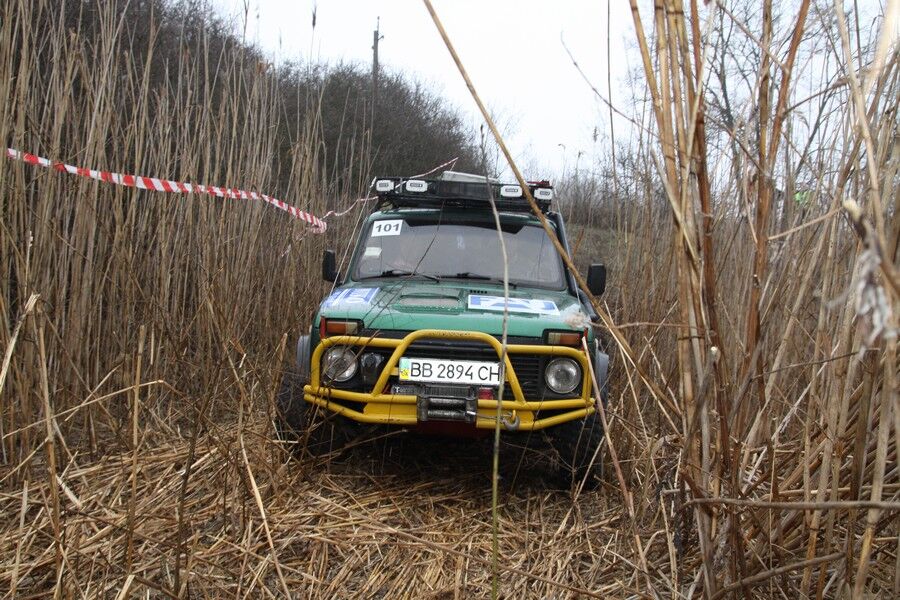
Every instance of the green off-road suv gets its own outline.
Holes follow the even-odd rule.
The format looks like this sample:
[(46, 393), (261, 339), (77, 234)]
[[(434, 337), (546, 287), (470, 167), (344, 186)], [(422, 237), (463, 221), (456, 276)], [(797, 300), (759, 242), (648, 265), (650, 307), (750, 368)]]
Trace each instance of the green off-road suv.
[[(487, 434), (499, 420), (505, 435), (526, 435), (549, 443), (567, 474), (580, 478), (590, 473), (603, 433), (596, 409), (596, 389), (605, 402), (608, 358), (598, 343), (591, 325), (595, 315), (517, 185), (502, 185), (479, 176), (448, 172), (435, 179), (376, 178), (377, 205), (363, 225), (345, 273), (338, 273), (334, 251), (325, 251), (322, 276), (336, 285), (314, 315), (310, 333), (299, 337), (295, 368), (287, 372), (278, 397), (282, 433), (295, 432), (313, 454), (336, 448), (368, 425), (396, 426), (424, 432), (457, 435)], [(547, 181), (528, 185), (564, 249), (568, 248), (562, 216), (549, 210), (553, 192)], [(508, 259), (509, 299), (504, 299), (504, 265), (490, 197), (495, 200)], [(606, 275), (604, 265), (592, 265), (587, 276), (593, 294), (603, 293)], [(501, 340), (505, 308), (508, 315), (508, 335), (505, 362)]]

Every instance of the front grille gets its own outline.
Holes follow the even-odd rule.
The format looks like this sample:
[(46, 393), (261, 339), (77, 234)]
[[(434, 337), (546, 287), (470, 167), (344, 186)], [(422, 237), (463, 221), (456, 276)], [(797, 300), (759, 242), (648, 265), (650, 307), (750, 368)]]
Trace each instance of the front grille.
[[(497, 361), (498, 357), (494, 349), (483, 344), (464, 342), (448, 342), (444, 340), (420, 340), (410, 345), (403, 356), (418, 358), (429, 358), (455, 360), (484, 361)], [(540, 355), (510, 354), (510, 361), (516, 374), (525, 397), (531, 399), (537, 399), (540, 395), (544, 357)], [(392, 354), (392, 349), (382, 348), (369, 348), (369, 352), (377, 352), (383, 356), (385, 360)], [(504, 390), (504, 400), (513, 400), (514, 396), (511, 387), (507, 385)], [(532, 338), (518, 343), (536, 343)]]
[[(526, 399), (537, 399), (540, 395), (543, 357), (539, 355), (517, 355), (510, 355), (511, 364), (517, 376), (524, 395)], [(504, 400), (514, 400), (514, 396), (510, 386), (505, 386), (504, 391)]]

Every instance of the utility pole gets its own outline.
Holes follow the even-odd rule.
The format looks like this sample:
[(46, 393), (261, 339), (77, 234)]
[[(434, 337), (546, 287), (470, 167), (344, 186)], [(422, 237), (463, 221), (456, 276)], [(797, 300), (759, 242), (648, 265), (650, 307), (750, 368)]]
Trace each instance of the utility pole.
[(377, 102), (378, 78), (379, 65), (378, 54), (378, 49), (379, 41), (385, 38), (380, 33), (380, 17), (378, 17), (376, 23), (376, 28), (373, 32), (373, 44), (372, 48), (373, 52), (372, 77), (372, 91), (371, 95), (372, 109), (371, 129), (374, 130), (375, 113)]

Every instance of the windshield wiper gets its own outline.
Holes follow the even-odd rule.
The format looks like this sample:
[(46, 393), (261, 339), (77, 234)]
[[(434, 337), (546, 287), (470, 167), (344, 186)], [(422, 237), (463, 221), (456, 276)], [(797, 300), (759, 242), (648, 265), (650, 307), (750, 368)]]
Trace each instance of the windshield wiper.
[(397, 269), (388, 269), (377, 275), (373, 275), (359, 278), (362, 280), (378, 278), (415, 276), (422, 277), (437, 282), (439, 281), (439, 277), (429, 274)]
[[(442, 277), (462, 279), (481, 280), (493, 283), (502, 284), (503, 282), (502, 278), (498, 278), (482, 274), (466, 271), (468, 272), (460, 272), (453, 275), (442, 275)], [(509, 282), (508, 284), (510, 288), (516, 288), (516, 283)]]

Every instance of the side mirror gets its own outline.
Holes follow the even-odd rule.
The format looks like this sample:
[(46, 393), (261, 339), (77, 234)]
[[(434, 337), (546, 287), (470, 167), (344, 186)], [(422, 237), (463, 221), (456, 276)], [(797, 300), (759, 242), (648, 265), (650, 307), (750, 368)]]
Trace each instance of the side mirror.
[(595, 295), (601, 295), (605, 292), (606, 278), (606, 268), (604, 264), (591, 264), (588, 270), (587, 281), (587, 285), (590, 292)]
[(325, 250), (323, 255), (322, 268), (322, 276), (325, 281), (332, 282), (336, 282), (339, 277), (336, 264), (336, 256), (334, 250)]

